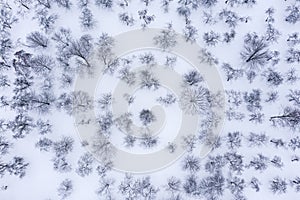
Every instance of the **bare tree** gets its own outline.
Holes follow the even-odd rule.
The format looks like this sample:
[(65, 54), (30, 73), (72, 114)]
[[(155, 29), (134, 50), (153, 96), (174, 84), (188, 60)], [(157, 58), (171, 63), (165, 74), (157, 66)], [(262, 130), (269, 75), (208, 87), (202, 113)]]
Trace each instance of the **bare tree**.
[(243, 192), (246, 186), (245, 180), (242, 178), (235, 176), (228, 176), (230, 177), (226, 179), (227, 185), (227, 187), (231, 193), (232, 194), (234, 195), (234, 199), (244, 200), (247, 199), (243, 196)]
[(183, 81), (186, 85), (191, 86), (198, 86), (202, 81), (203, 83), (204, 79), (199, 72), (195, 70), (192, 70), (188, 72), (183, 75)]
[(51, 150), (53, 142), (48, 138), (40, 138), (36, 144), (35, 143), (35, 147), (39, 149), (40, 151), (44, 151), (49, 152)]
[(115, 43), (114, 39), (112, 37), (105, 33), (103, 33), (98, 40), (97, 44), (96, 42), (98, 49), (98, 55), (102, 61), (105, 66), (105, 68), (103, 72), (106, 73), (113, 74), (119, 65), (119, 59), (115, 58), (114, 55), (113, 50)]
[(68, 9), (70, 9), (72, 5), (72, 2), (69, 0), (54, 0), (55, 4), (56, 2), (58, 6)]
[(73, 146), (74, 142), (73, 138), (65, 136), (61, 139), (62, 140), (53, 143), (53, 149), (55, 153), (56, 157), (63, 157), (70, 153), (73, 149)]
[(0, 135), (0, 155), (2, 156), (8, 154), (9, 150), (12, 146), (12, 143), (7, 140), (4, 136)]
[(296, 192), (300, 192), (300, 177), (298, 176), (294, 178), (295, 179), (290, 180), (290, 185), (294, 188)]
[(203, 36), (203, 39), (205, 43), (209, 46), (215, 46), (220, 40), (220, 35), (217, 33), (213, 31), (209, 31), (211, 32), (205, 32)]
[(31, 67), (32, 61), (31, 63), (32, 56), (33, 55), (23, 50), (19, 50), (21, 51), (17, 51), (14, 55), (15, 57), (12, 62), (13, 64), (14, 69), (18, 76), (19, 75), (23, 75), (24, 78), (28, 78), (32, 79), (32, 77), (30, 77)]
[(176, 144), (172, 142), (168, 142), (168, 144), (166, 148), (167, 149), (169, 153), (174, 153), (176, 151), (177, 147), (177, 145)]
[(270, 190), (275, 194), (279, 194), (286, 193), (287, 188), (287, 184), (286, 180), (283, 179), (279, 177), (277, 177), (273, 178), (270, 182)]
[(294, 152), (296, 149), (300, 149), (300, 138), (297, 136), (291, 139), (290, 140), (288, 145)]
[(9, 79), (7, 75), (0, 75), (0, 87), (9, 87), (10, 85)]
[[(32, 109), (31, 99), (32, 95), (33, 94), (29, 92), (31, 91), (28, 91), (29, 88), (16, 88), (14, 91), (17, 93), (13, 96), (12, 101), (8, 102), (7, 102), (11, 107), (17, 111), (22, 112), (28, 111), (28, 110)], [(29, 82), (24, 82), (24, 84), (23, 85), (22, 83), (18, 86), (23, 86), (28, 87), (30, 86), (24, 85), (28, 83)], [(21, 81), (25, 80), (27, 79), (17, 79)], [(1, 99), (4, 101), (5, 101), (5, 99)], [(1, 102), (4, 103), (6, 102)], [(20, 89), (20, 91), (18, 90)]]
[(114, 179), (105, 177), (101, 179), (100, 179), (99, 183), (99, 187), (97, 191), (96, 190), (97, 195), (98, 195), (105, 199), (106, 200), (112, 200), (114, 199), (113, 194), (114, 187), (115, 181)]
[(41, 33), (37, 31), (30, 33), (26, 38), (27, 42), (29, 47), (35, 48), (40, 47), (44, 48), (48, 47), (49, 41), (49, 40), (46, 36)]
[(125, 8), (129, 6), (129, 0), (122, 0), (118, 2), (118, 5), (123, 8)]
[(263, 37), (259, 37), (256, 33), (249, 33), (245, 36), (244, 43), (244, 49), (241, 53), (241, 58), (242, 58), (244, 62), (248, 64), (250, 68), (255, 68), (263, 66), (267, 64), (269, 56), (268, 45)]
[(160, 35), (154, 37), (154, 42), (158, 47), (163, 49), (164, 50), (169, 50), (176, 46), (177, 42), (176, 39), (177, 35), (171, 23), (167, 24), (167, 29), (161, 31)]
[(282, 161), (281, 157), (277, 156), (274, 156), (273, 159), (270, 160), (271, 164), (275, 167), (280, 168), (282, 168), (284, 165)]
[(264, 120), (265, 119), (264, 116), (266, 116), (262, 113), (257, 111), (253, 112), (249, 115), (249, 121), (252, 122), (261, 124)]
[[(37, 15), (33, 18), (38, 20), (39, 24), (43, 30), (47, 33), (49, 33), (53, 31), (55, 22), (58, 18), (59, 17), (55, 14), (49, 14), (49, 13), (48, 9), (39, 9), (41, 10), (37, 10), (36, 14)], [(55, 1), (59, 1), (61, 0), (57, 0)]]
[(97, 101), (98, 104), (100, 108), (104, 110), (108, 110), (109, 108), (112, 104), (114, 100), (114, 98), (113, 98), (111, 93), (106, 93), (102, 94), (100, 98)]
[(0, 40), (0, 59), (1, 57), (0, 64), (0, 71), (11, 68), (11, 64), (8, 62), (10, 53), (11, 52), (13, 47), (13, 43), (8, 33), (5, 33), (1, 35)]
[(91, 98), (86, 92), (80, 91), (75, 91), (70, 94), (64, 93), (59, 96), (56, 101), (56, 107), (59, 109), (64, 109), (67, 113), (71, 115), (77, 113), (81, 113), (86, 111), (92, 108), (93, 106), (93, 102)]
[(251, 91), (253, 92), (245, 92), (244, 95), (244, 100), (247, 105), (247, 110), (251, 112), (260, 111), (262, 109), (261, 102), (261, 95), (262, 91), (257, 89), (253, 90)]
[(70, 179), (66, 179), (62, 181), (59, 186), (57, 190), (58, 192), (58, 196), (62, 197), (61, 198), (61, 199), (65, 199), (71, 195), (73, 191), (73, 184), (71, 180)]
[(286, 9), (285, 11), (289, 13), (288, 14), (285, 19), (285, 21), (289, 23), (294, 24), (299, 21), (300, 21), (300, 7), (298, 5), (294, 4), (295, 5), (289, 5)]
[(184, 29), (183, 31), (184, 35), (184, 37), (187, 43), (188, 42), (192, 43), (196, 42), (196, 39), (198, 35), (198, 31), (196, 27), (192, 26), (191, 24), (187, 24)]
[(215, 156), (209, 156), (207, 161), (205, 165), (205, 167), (204, 165), (206, 171), (212, 174), (222, 170), (222, 167), (224, 167), (226, 163), (226, 161), (223, 156), (219, 155)]
[(258, 156), (253, 158), (248, 165), (245, 166), (249, 168), (252, 167), (256, 170), (260, 171), (261, 172), (267, 169), (269, 162), (270, 161), (269, 158), (261, 154), (258, 154)]
[(265, 77), (267, 82), (269, 86), (278, 86), (283, 83), (283, 78), (281, 74), (281, 73), (278, 72), (274, 70), (269, 68), (269, 70), (268, 68), (265, 72), (264, 71), (262, 75)]
[(154, 136), (149, 133), (144, 133), (140, 139), (140, 144), (142, 147), (149, 148), (153, 148), (153, 147), (157, 146), (158, 142), (158, 137)]
[(175, 56), (166, 56), (165, 63), (164, 64), (165, 66), (170, 68), (173, 69), (177, 61), (177, 57)]
[(139, 19), (143, 20), (142, 27), (142, 28), (146, 28), (150, 23), (154, 21), (155, 17), (155, 15), (152, 15), (148, 14), (148, 10), (146, 9), (142, 10), (140, 10), (138, 11)]
[(124, 138), (124, 143), (125, 147), (129, 148), (134, 146), (137, 139), (137, 138), (131, 135), (127, 134)]
[(229, 43), (235, 38), (236, 34), (236, 33), (233, 29), (231, 30), (229, 31), (231, 32), (225, 32), (223, 35), (223, 42)]
[(96, 169), (97, 172), (100, 177), (102, 178), (106, 176), (108, 171), (112, 170), (113, 164), (111, 161), (106, 162), (102, 163), (102, 165), (99, 165)]
[(167, 183), (168, 184), (164, 185), (166, 191), (168, 191), (172, 193), (173, 195), (176, 192), (180, 192), (181, 190), (181, 180), (178, 178), (174, 176), (173, 176), (169, 178), (168, 177)]
[(49, 112), (54, 103), (55, 99), (54, 94), (48, 91), (44, 91), (38, 94), (33, 93), (31, 97), (31, 99), (32, 109), (36, 110), (40, 113), (45, 114)]
[(114, 120), (115, 125), (120, 129), (118, 130), (125, 131), (128, 133), (131, 133), (132, 130), (131, 130), (133, 123), (132, 119), (130, 118), (132, 118), (132, 114), (128, 112), (127, 112), (123, 114), (118, 117)]
[(289, 46), (294, 46), (298, 44), (300, 44), (300, 40), (299, 33), (297, 32), (295, 32), (291, 34), (288, 36), (287, 42)]
[(266, 40), (267, 41), (273, 43), (278, 41), (280, 35), (281, 35), (279, 31), (271, 24), (270, 23), (267, 25), (267, 29), (265, 34)]
[(93, 15), (90, 9), (86, 8), (83, 8), (83, 9), (81, 13), (80, 20), (81, 24), (84, 29), (92, 29), (95, 25), (96, 22), (94, 20)]
[(187, 170), (193, 173), (194, 173), (200, 170), (200, 159), (194, 156), (190, 155), (186, 156), (183, 160), (182, 164), (182, 168), (183, 170)]
[(265, 101), (265, 102), (272, 103), (277, 101), (279, 97), (278, 92), (276, 91), (272, 91), (267, 93), (267, 97)]
[(87, 176), (91, 174), (93, 170), (93, 165), (94, 159), (91, 154), (88, 153), (84, 153), (86, 154), (82, 155), (78, 161), (78, 166), (76, 170), (77, 174), (83, 177)]
[(30, 164), (26, 162), (24, 158), (20, 157), (13, 157), (13, 159), (8, 165), (7, 170), (10, 174), (20, 177), (18, 178), (22, 178), (26, 175), (26, 171), (29, 165)]
[(66, 157), (62, 156), (60, 157), (56, 157), (52, 159), (53, 165), (53, 169), (58, 172), (62, 173), (66, 173), (71, 171), (72, 169), (72, 167), (70, 163), (68, 162), (67, 161)]
[(218, 1), (219, 0), (200, 0), (200, 5), (206, 8), (210, 8), (216, 5)]
[(266, 144), (268, 140), (268, 136), (264, 133), (258, 134), (251, 132), (250, 133), (246, 139), (248, 143), (249, 146), (252, 147), (261, 147)]
[(37, 0), (36, 4), (35, 5), (36, 7), (41, 6), (44, 8), (46, 8), (50, 9), (51, 8), (51, 4), (52, 0)]
[(119, 70), (119, 78), (123, 81), (129, 85), (133, 85), (135, 83), (136, 79), (136, 73), (131, 71), (130, 71), (129, 67), (125, 67)]
[(227, 63), (223, 63), (222, 68), (224, 70), (226, 77), (226, 79), (227, 81), (236, 80), (242, 77), (244, 73), (245, 72), (241, 69), (234, 69), (231, 65)]
[(292, 67), (292, 68), (289, 69), (284, 76), (285, 76), (286, 82), (292, 84), (296, 82), (298, 79), (299, 81), (299, 78), (296, 72), (296, 69)]
[(35, 126), (33, 122), (33, 118), (30, 117), (26, 114), (18, 114), (13, 121), (10, 121), (8, 125), (9, 129), (13, 132), (13, 137), (17, 139), (22, 138), (23, 138), (32, 131), (32, 130)]
[(243, 1), (239, 0), (226, 0), (225, 3), (232, 7), (238, 6), (241, 5), (246, 5), (250, 7), (251, 7), (256, 4), (256, 0), (249, 0), (245, 1), (241, 0)]
[(143, 177), (140, 179), (134, 179), (133, 175), (127, 174), (126, 174), (123, 181), (121, 183), (118, 187), (119, 192), (120, 192), (125, 199), (137, 200), (140, 199), (154, 200), (159, 189), (157, 188), (152, 184), (149, 176)]
[(133, 26), (135, 22), (135, 21), (132, 15), (131, 15), (126, 12), (121, 13), (119, 15), (119, 19), (121, 22), (122, 23), (128, 26)]
[(183, 148), (189, 152), (192, 152), (195, 147), (196, 149), (196, 145), (197, 139), (195, 135), (190, 134), (188, 135), (183, 137), (182, 140), (182, 144)]
[[(225, 22), (223, 23), (225, 23), (231, 28), (235, 28), (237, 25), (239, 21), (247, 20), (248, 19), (245, 19), (241, 17), (235, 12), (231, 11), (232, 10), (223, 9), (219, 14), (219, 18)], [(248, 21), (244, 21), (246, 22)]]
[(110, 135), (111, 133), (111, 129), (113, 125), (114, 121), (113, 120), (113, 115), (111, 111), (107, 111), (106, 113), (100, 115), (96, 118), (96, 122), (98, 130), (99, 133), (101, 134)]
[(229, 165), (229, 169), (234, 172), (238, 174), (241, 174), (243, 170), (244, 172), (244, 167), (243, 156), (239, 154), (238, 154), (235, 152), (229, 152), (224, 155), (224, 157), (226, 161)]
[(173, 104), (177, 101), (176, 96), (172, 94), (168, 94), (164, 97), (159, 97), (156, 101), (160, 103), (165, 106), (169, 106)]
[(289, 94), (287, 95), (289, 103), (290, 102), (291, 102), (296, 106), (300, 106), (300, 90), (290, 90)]
[(151, 90), (149, 89), (157, 90), (160, 86), (159, 80), (156, 78), (155, 77), (153, 73), (151, 71), (147, 70), (142, 70), (140, 73), (140, 77), (141, 83), (140, 81), (140, 86), (142, 89), (145, 88)]
[(188, 195), (194, 195), (198, 193), (199, 181), (197, 176), (196, 178), (196, 176), (192, 174), (187, 177), (186, 178), (184, 182), (183, 183), (182, 188), (183, 186), (183, 191)]
[(236, 131), (237, 132), (229, 132), (227, 136), (227, 146), (231, 149), (236, 149), (240, 147), (241, 147), (241, 138), (242, 134), (240, 132)]
[(146, 65), (150, 67), (152, 67), (156, 65), (156, 63), (154, 55), (150, 52), (146, 52), (146, 53), (140, 55), (139, 58), (140, 63)]
[[(199, 7), (201, 3), (202, 2), (198, 0), (179, 0), (178, 3), (179, 3), (179, 7), (177, 8), (177, 12), (179, 16), (183, 16), (185, 19), (185, 23), (188, 24), (190, 23), (190, 16), (193, 10), (197, 10)], [(201, 1), (203, 2), (205, 2), (206, 1)]]
[(300, 63), (300, 51), (299, 49), (291, 48), (288, 50), (288, 54), (286, 60), (288, 63), (293, 63), (297, 62), (295, 63)]
[(100, 7), (108, 9), (111, 9), (113, 6), (113, 0), (95, 0), (95, 4)]
[(31, 66), (33, 70), (36, 74), (41, 76), (45, 76), (49, 75), (49, 74), (52, 70), (54, 68), (55, 62), (53, 58), (47, 55), (38, 55), (32, 58), (32, 66)]
[(163, 9), (164, 13), (168, 13), (169, 11), (169, 9), (170, 5), (173, 0), (162, 0), (161, 2), (161, 6)]
[(156, 120), (156, 119), (155, 115), (150, 111), (152, 110), (144, 109), (140, 112), (139, 117), (139, 118), (143, 125), (146, 126), (150, 124)]
[(0, 28), (1, 31), (6, 31), (6, 29), (11, 29), (13, 24), (17, 22), (18, 20), (13, 14), (11, 6), (7, 3), (1, 2), (0, 15), (1, 27)]
[(204, 48), (205, 49), (201, 49), (199, 53), (200, 62), (203, 63), (207, 63), (211, 65), (214, 64), (218, 64), (219, 62), (218, 60), (211, 52)]
[(185, 112), (188, 114), (192, 114), (192, 115), (204, 113), (208, 112), (209, 108), (210, 108), (210, 104), (208, 100), (209, 96), (209, 93), (207, 89), (201, 86), (194, 89), (194, 88), (185, 88), (181, 94), (179, 101), (180, 105), (184, 112)]
[(104, 162), (111, 161), (115, 153), (115, 150), (113, 146), (110, 142), (106, 135), (101, 134), (97, 134), (94, 138), (91, 145), (92, 145), (92, 152), (96, 155), (98, 159), (101, 159), (101, 161), (106, 161)]
[(84, 8), (89, 7), (87, 6), (91, 3), (90, 0), (78, 0), (78, 4), (79, 8), (83, 9)]
[(239, 107), (243, 102), (242, 93), (240, 91), (230, 90), (226, 90), (226, 92), (227, 102), (231, 104), (231, 105), (235, 107)]
[(269, 141), (273, 144), (274, 144), (274, 145), (276, 148), (281, 147), (285, 148), (286, 144), (282, 139), (279, 139), (273, 138)]
[(299, 109), (287, 106), (287, 107), (284, 108), (283, 113), (284, 114), (277, 115), (270, 117), (270, 120), (274, 126), (278, 126), (290, 128), (292, 130), (298, 130), (300, 127), (300, 111)]
[(215, 24), (217, 21), (213, 15), (212, 16), (212, 12), (207, 12), (203, 11), (203, 23), (211, 25)]
[(253, 177), (250, 182), (251, 183), (249, 183), (251, 188), (255, 189), (256, 192), (259, 192), (260, 190), (260, 186), (261, 184), (259, 180), (255, 177)]
[(225, 185), (225, 179), (221, 173), (219, 172), (205, 178), (200, 181), (198, 187), (199, 193), (205, 197), (207, 199), (219, 199), (219, 198), (223, 193)]
[(53, 35), (52, 39), (57, 42), (57, 48), (61, 50), (61, 51), (68, 47), (70, 45), (71, 37), (72, 39), (71, 35), (71, 31), (69, 29), (61, 28)]
[(87, 70), (90, 70), (91, 66), (92, 67), (89, 61), (89, 57), (91, 56), (91, 52), (93, 51), (92, 38), (90, 35), (82, 35), (79, 40), (74, 40), (70, 42), (69, 50), (71, 55), (77, 57), (76, 61), (80, 71), (81, 69), (79, 68), (87, 68)]
[(5, 174), (8, 168), (8, 163), (6, 163), (0, 160), (0, 178), (2, 178)]

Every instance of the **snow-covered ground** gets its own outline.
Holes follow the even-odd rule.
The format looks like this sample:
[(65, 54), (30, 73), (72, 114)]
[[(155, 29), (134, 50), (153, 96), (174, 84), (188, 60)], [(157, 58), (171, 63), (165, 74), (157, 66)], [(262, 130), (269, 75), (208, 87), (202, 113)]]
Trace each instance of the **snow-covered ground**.
[[(17, 200), (21, 199), (44, 200), (69, 199), (73, 200), (116, 199), (140, 200), (221, 199), (297, 199), (300, 191), (300, 177), (298, 173), (300, 166), (300, 92), (299, 88), (300, 42), (300, 1), (210, 0), (0, 0), (1, 53), (0, 68), (0, 200)], [(124, 171), (111, 153), (116, 149), (128, 154), (145, 156), (163, 150), (166, 154), (158, 154), (157, 162), (164, 162), (162, 155), (169, 155), (174, 159), (165, 166), (145, 172)], [(114, 38), (127, 32), (142, 29), (148, 38), (147, 30), (165, 30), (156, 35), (165, 37), (152, 40), (157, 49), (147, 48), (134, 49), (116, 59), (114, 49), (122, 49)], [(132, 114), (129, 118), (117, 116), (112, 109), (117, 100), (113, 94), (120, 82), (141, 87), (122, 99), (128, 102), (128, 111)], [(192, 47), (184, 50), (190, 55), (199, 55), (199, 66), (192, 66), (190, 62), (172, 51), (178, 45), (179, 37), (187, 44), (201, 47), (201, 51), (192, 53)], [(196, 68), (203, 65), (215, 67), (220, 75), (223, 87), (219, 94), (212, 92), (211, 83), (217, 83), (218, 76), (212, 76), (217, 80), (210, 80)], [(173, 146), (185, 115), (199, 117), (196, 133), (192, 132), (193, 122), (177, 145)], [(173, 81), (180, 86), (180, 96), (171, 90), (158, 77)], [(160, 76), (155, 73), (158, 67), (170, 70), (180, 76), (180, 82), (172, 75)], [(131, 127), (125, 131), (128, 120), (138, 127), (140, 137), (130, 136)], [(76, 84), (81, 78), (88, 82), (80, 88), (88, 90), (95, 87), (91, 95), (78, 89)], [(163, 117), (150, 110), (156, 106), (163, 108), (165, 122), (159, 123)], [(93, 126), (99, 131), (86, 133), (77, 126)], [(218, 137), (210, 138), (218, 123), (223, 125)], [(200, 156), (203, 146), (214, 147), (206, 157)], [(156, 135), (150, 131), (151, 124), (161, 126)], [(105, 70), (99, 79), (95, 72), (104, 65)], [(132, 162), (128, 166), (144, 166), (146, 163)], [(133, 37), (128, 43), (144, 43)], [(97, 80), (97, 85), (89, 85), (88, 80)], [(88, 112), (95, 113), (96, 119), (89, 118)], [(182, 156), (179, 152), (180, 148), (186, 150)], [(167, 49), (158, 48), (167, 43)], [(218, 116), (225, 119), (218, 122)], [(79, 117), (83, 124), (78, 124)]]

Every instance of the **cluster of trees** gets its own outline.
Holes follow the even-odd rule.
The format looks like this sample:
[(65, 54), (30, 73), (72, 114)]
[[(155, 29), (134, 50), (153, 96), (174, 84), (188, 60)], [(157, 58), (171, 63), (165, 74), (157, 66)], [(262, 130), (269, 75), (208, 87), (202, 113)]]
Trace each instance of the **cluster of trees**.
[(128, 174), (126, 174), (123, 181), (122, 180), (119, 186), (118, 185), (118, 190), (125, 199), (130, 199), (134, 200), (143, 199), (153, 200), (156, 199), (159, 189), (152, 184), (149, 176), (144, 177), (140, 179), (135, 179), (132, 175)]
[[(226, 143), (230, 149), (230, 152), (215, 155), (215, 154), (208, 156), (208, 158), (203, 160), (203, 166), (200, 162), (200, 159), (196, 156), (192, 155), (188, 155), (182, 159), (182, 169), (190, 174), (183, 180), (173, 177), (169, 178), (166, 186), (166, 190), (170, 195), (170, 199), (182, 199), (183, 195), (204, 197), (207, 199), (220, 199), (225, 190), (229, 190), (234, 199), (244, 199), (246, 198), (243, 192), (246, 187), (252, 188), (255, 192), (259, 192), (262, 184), (257, 178), (246, 179), (242, 176), (248, 168), (252, 168), (260, 174), (269, 167), (282, 169), (285, 166), (280, 156), (275, 155), (271, 158), (262, 154), (259, 154), (246, 162), (244, 156), (238, 153), (238, 148), (241, 148), (241, 143), (246, 142), (251, 146), (256, 137), (265, 137), (267, 136), (251, 133), (250, 136), (244, 142), (242, 139), (243, 135), (239, 132), (234, 132), (232, 133), (228, 133), (227, 137), (222, 138)], [(297, 190), (299, 187), (299, 183), (298, 178), (287, 180), (278, 176), (270, 180), (267, 184), (270, 191), (276, 194), (286, 193), (289, 185)], [(205, 178), (197, 176), (196, 172), (204, 168), (205, 171), (211, 175)], [(229, 174), (225, 176), (221, 173), (229, 170)], [(263, 139), (265, 146), (268, 141), (267, 139)], [(276, 139), (271, 139), (270, 142), (276, 142)], [(260, 144), (255, 144), (259, 147), (262, 148)], [(290, 144), (295, 142), (291, 140)]]
[[(96, 22), (94, 18), (93, 14), (90, 8), (89, 7), (90, 1), (88, 0), (79, 0), (79, 7), (81, 10), (81, 14), (79, 18), (80, 20), (80, 22), (83, 28), (89, 30), (89, 29), (93, 29), (96, 24)], [(100, 1), (95, 2), (99, 5), (100, 3)]]
[[(236, 120), (243, 121), (246, 117), (244, 113), (237, 111), (236, 107), (237, 108), (243, 108), (242, 104), (246, 106), (245, 107), (249, 113), (249, 121), (256, 123), (261, 123), (265, 122), (265, 115), (263, 111), (263, 103), (271, 104), (274, 105), (274, 102), (277, 102), (279, 98), (278, 91), (272, 91), (264, 93), (260, 89), (255, 89), (251, 92), (243, 92), (239, 91), (231, 90), (226, 91), (227, 97), (227, 101), (230, 105), (228, 110), (226, 111), (226, 115), (228, 120)], [(299, 111), (298, 107), (299, 103), (298, 101), (299, 95), (299, 90), (290, 90), (286, 97), (288, 101), (293, 104), (284, 107), (282, 113), (276, 115), (272, 114), (269, 119), (272, 125), (279, 127), (286, 127), (292, 130), (296, 130), (299, 129)], [(268, 74), (273, 78), (281, 83), (283, 81), (280, 75), (276, 73), (272, 74)], [(276, 86), (278, 82), (274, 82), (272, 86)], [(266, 96), (263, 98), (261, 97)], [(279, 77), (276, 76), (279, 75)]]
[[(116, 15), (120, 22), (126, 26), (133, 26), (138, 22), (145, 29), (158, 19), (149, 7), (154, 4), (153, 0), (140, 0), (142, 7), (135, 13), (130, 13), (127, 8), (131, 2), (126, 0), (117, 2), (110, 0), (80, 0), (76, 1), (64, 0), (17, 0), (0, 2), (0, 88), (2, 92), (0, 98), (0, 108), (4, 113), (8, 110), (13, 114), (0, 120), (0, 178), (11, 175), (23, 178), (31, 164), (21, 155), (13, 155), (14, 142), (28, 138), (29, 134), (38, 134), (35, 145), (40, 151), (52, 153), (51, 161), (56, 172), (69, 174), (73, 169), (80, 177), (86, 177), (95, 172), (99, 175), (99, 187), (96, 194), (112, 200), (117, 189), (121, 196), (127, 199), (155, 199), (159, 196), (160, 189), (153, 184), (148, 176), (140, 178), (127, 174), (120, 183), (107, 175), (114, 165), (111, 159), (115, 152), (109, 141), (113, 125), (129, 132), (132, 124), (132, 113), (126, 113), (116, 120), (110, 110), (113, 99), (112, 94), (105, 94), (95, 102), (101, 111), (95, 122), (98, 127), (98, 132), (91, 144), (84, 143), (81, 145), (92, 145), (94, 151), (104, 162), (96, 167), (92, 154), (85, 153), (78, 158), (77, 163), (70, 160), (70, 155), (73, 150), (75, 141), (71, 136), (64, 136), (57, 140), (50, 137), (53, 129), (51, 113), (60, 110), (69, 115), (85, 112), (94, 108), (94, 100), (84, 91), (69, 91), (74, 82), (74, 75), (84, 73), (94, 73), (90, 60), (96, 48), (99, 57), (105, 66), (103, 73), (110, 75), (117, 73), (118, 78), (129, 85), (133, 85), (139, 78), (140, 89), (157, 90), (161, 85), (151, 70), (157, 63), (152, 52), (141, 54), (137, 58), (147, 69), (138, 73), (132, 72), (130, 65), (134, 60), (116, 58), (113, 52), (115, 42), (113, 38), (104, 32), (97, 39), (87, 33), (75, 37), (69, 28), (56, 28), (60, 17), (54, 10), (57, 6), (67, 12), (76, 7), (79, 11), (78, 21), (84, 31), (93, 30), (98, 24), (92, 9), (94, 5), (111, 13), (117, 5), (123, 10)], [(210, 131), (218, 117), (209, 111), (216, 103), (216, 96), (203, 86), (204, 79), (197, 71), (193, 70), (182, 75), (183, 92), (178, 99), (171, 93), (156, 100), (164, 106), (170, 106), (178, 101), (182, 109), (189, 114), (207, 114), (207, 118), (197, 135), (188, 135), (182, 139), (182, 145), (190, 153), (180, 160), (180, 169), (187, 174), (184, 178), (171, 176), (163, 187), (169, 199), (178, 200), (188, 198), (220, 199), (227, 189), (234, 199), (246, 199), (244, 191), (247, 186), (257, 192), (261, 191), (262, 181), (254, 177), (248, 179), (242, 176), (250, 169), (259, 174), (271, 169), (281, 169), (293, 162), (299, 162), (300, 137), (294, 134), (287, 139), (272, 136), (264, 132), (250, 132), (246, 134), (239, 131), (232, 131), (220, 138), (210, 138)], [(276, 27), (275, 9), (271, 7), (265, 10), (265, 33), (250, 32), (245, 34), (239, 57), (242, 64), (240, 67), (227, 62), (220, 64), (225, 80), (230, 84), (248, 79), (249, 85), (261, 81), (267, 85), (267, 91), (257, 88), (252, 88), (246, 91), (226, 90), (228, 108), (226, 112), (227, 121), (237, 123), (248, 121), (259, 125), (265, 123), (296, 132), (300, 130), (300, 90), (294, 89), (284, 92), (278, 90), (284, 85), (295, 86), (299, 78), (295, 68), (300, 62), (300, 37), (297, 31), (288, 34), (286, 41), (288, 48), (285, 52), (277, 50), (276, 44), (283, 35)], [(236, 11), (237, 7), (254, 7), (257, 0), (227, 0), (223, 2), (216, 0), (161, 0), (162, 11), (168, 13), (175, 6), (175, 11), (185, 24), (182, 33), (186, 42), (193, 43), (200, 40), (206, 46), (199, 53), (202, 63), (219, 64), (218, 58), (210, 51), (222, 43), (226, 45), (234, 41), (237, 34), (235, 30), (240, 25), (250, 22), (251, 17), (241, 15)], [(297, 192), (300, 192), (300, 180), (298, 176), (288, 178), (277, 176), (268, 181), (268, 189), (275, 194), (284, 194), (291, 188)], [(33, 19), (39, 26), (39, 30), (34, 30), (27, 34), (24, 41), (14, 41), (10, 33), (22, 17), (26, 18), (31, 11), (34, 15)], [(154, 38), (154, 44), (165, 51), (172, 50), (177, 44), (177, 36), (172, 23), (168, 23), (164, 30)], [(260, 149), (265, 146), (295, 153), (288, 162), (280, 156), (261, 153), (246, 157), (239, 151), (243, 146)], [(137, 141), (142, 147), (151, 148), (158, 144), (158, 139), (146, 131), (140, 139), (128, 134), (124, 139), (124, 146), (133, 147)], [(218, 151), (221, 147), (229, 150), (221, 154), (211, 155), (202, 161), (195, 153), (196, 146), (203, 141), (208, 142), (214, 141), (214, 150)], [(222, 32), (207, 29), (202, 36), (192, 21), (193, 15), (198, 13), (200, 9), (203, 10), (202, 22), (207, 25), (225, 24), (228, 29)], [(287, 2), (284, 19), (289, 25), (297, 26), (300, 20), (300, 7), (298, 1), (292, 4)], [(57, 189), (58, 195), (61, 199), (70, 197), (74, 189), (74, 182), (68, 178), (61, 181)], [(145, 128), (157, 119), (152, 112), (145, 108), (139, 114), (139, 118)], [(278, 113), (268, 113), (264, 106), (273, 106), (280, 102), (280, 98), (284, 98), (287, 102)], [(172, 69), (176, 63), (176, 57), (166, 56), (164, 65)], [(217, 4), (225, 3), (225, 8), (215, 13), (211, 12)], [(169, 142), (168, 149), (172, 154), (177, 148), (175, 144)], [(210, 175), (200, 177), (198, 172), (202, 169)], [(130, 103), (134, 103), (134, 97), (129, 95), (126, 100)], [(55, 45), (56, 55), (49, 54)], [(287, 70), (280, 70), (281, 65), (289, 66)], [(91, 123), (88, 118), (84, 123)], [(5, 189), (9, 186), (0, 186)]]
[(6, 171), (7, 172), (11, 175), (14, 175), (20, 178), (23, 178), (26, 174), (26, 170), (29, 165), (30, 164), (26, 162), (23, 157), (13, 157), (12, 161), (11, 161), (8, 163), (7, 163), (0, 161), (0, 178), (5, 175)]
[[(26, 41), (15, 52), (13, 43), (10, 37), (10, 30), (17, 21), (18, 17), (14, 15), (12, 7), (7, 3), (1, 2), (1, 19), (2, 23), (1, 32), (1, 67), (0, 88), (8, 92), (2, 94), (1, 99), (1, 109), (9, 109), (14, 113), (15, 117), (5, 118), (1, 119), (1, 138), (0, 143), (1, 149), (1, 177), (7, 174), (15, 175), (21, 178), (26, 175), (26, 169), (31, 166), (22, 156), (12, 156), (11, 161), (5, 162), (2, 161), (2, 156), (11, 156), (9, 153), (15, 141), (10, 141), (10, 134), (13, 140), (23, 139), (29, 134), (37, 132), (41, 136), (36, 143), (37, 149), (48, 152), (53, 151), (54, 155), (52, 160), (53, 164), (53, 169), (61, 173), (65, 173), (70, 172), (73, 168), (67, 157), (72, 150), (74, 141), (72, 137), (64, 136), (60, 141), (54, 141), (47, 136), (52, 132), (52, 125), (49, 116), (55, 109), (63, 110), (69, 115), (79, 112), (83, 112), (92, 108), (93, 102), (89, 96), (85, 93), (80, 91), (76, 92), (63, 92), (57, 95), (55, 89), (58, 85), (54, 82), (55, 78), (61, 79), (62, 85), (66, 88), (70, 87), (73, 82), (74, 72), (83, 71), (88, 71), (91, 66), (89, 62), (89, 57), (93, 48), (91, 35), (84, 35), (78, 39), (73, 39), (70, 30), (62, 28), (54, 32), (55, 23), (58, 16), (49, 12), (54, 3), (69, 10), (73, 4), (69, 0), (45, 1), (39, 0), (35, 2), (29, 1), (15, 1), (19, 8), (25, 10), (29, 10), (33, 9), (36, 14), (34, 18), (37, 20), (40, 26), (40, 31), (33, 31), (26, 36)], [(90, 155), (84, 155), (79, 159), (76, 171), (80, 176), (86, 176), (91, 172), (92, 158)], [(82, 24), (85, 28), (93, 27), (93, 21), (86, 18), (91, 18), (88, 8), (89, 1), (80, 1), (78, 6), (82, 9), (83, 15), (81, 18)], [(69, 180), (64, 180), (59, 187), (58, 192), (62, 199), (68, 197), (72, 190), (72, 182)], [(48, 54), (49, 49), (53, 42), (57, 44), (58, 53), (56, 58), (52, 55)], [(58, 64), (62, 66), (65, 71), (61, 77), (56, 77), (60, 69), (57, 68)], [(73, 57), (76, 63), (75, 67), (70, 63)], [(38, 116), (38, 119), (32, 116)]]

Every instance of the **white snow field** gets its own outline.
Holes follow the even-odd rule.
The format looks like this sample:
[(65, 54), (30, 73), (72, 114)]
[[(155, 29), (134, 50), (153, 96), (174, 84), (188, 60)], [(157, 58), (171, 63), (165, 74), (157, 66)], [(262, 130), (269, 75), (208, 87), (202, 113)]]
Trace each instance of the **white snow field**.
[(202, 199), (207, 200), (298, 199), (300, 192), (300, 79), (300, 0), (275, 1), (241, 0), (32, 0), (0, 0), (0, 159), (0, 200), (18, 200), (22, 199), (41, 200), (157, 200), (187, 200)]

